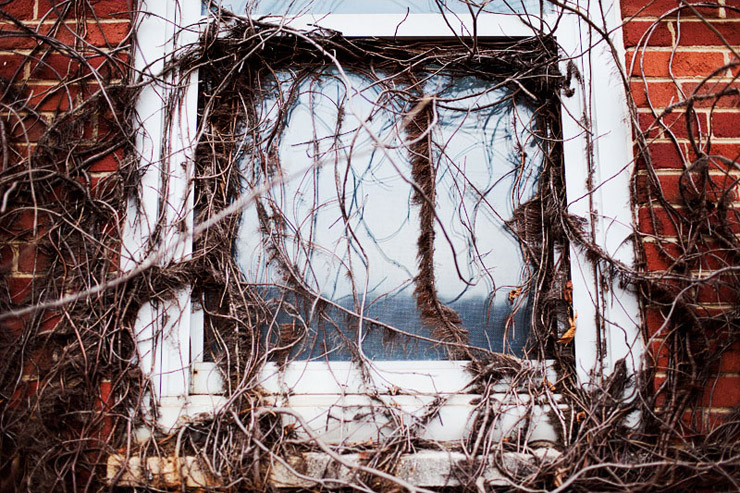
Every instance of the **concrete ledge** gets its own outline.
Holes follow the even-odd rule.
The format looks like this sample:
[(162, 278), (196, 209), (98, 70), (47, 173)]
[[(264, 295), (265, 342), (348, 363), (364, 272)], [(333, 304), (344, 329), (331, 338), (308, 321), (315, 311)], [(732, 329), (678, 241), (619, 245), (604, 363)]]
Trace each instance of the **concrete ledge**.
[[(288, 458), (284, 463), (274, 461), (271, 472), (271, 483), (278, 488), (314, 488), (321, 482), (324, 488), (338, 488), (355, 481), (358, 471), (356, 467), (364, 458), (362, 453), (341, 455), (344, 465), (334, 461), (325, 453), (309, 452)], [(403, 455), (398, 461), (394, 471), (390, 471), (394, 476), (418, 487), (460, 486), (459, 478), (463, 470), (469, 469), (470, 465), (465, 463), (467, 456), (458, 452), (432, 451), (422, 451), (417, 453)], [(483, 473), (476, 482), (494, 486), (505, 486), (510, 484), (512, 478), (523, 478), (532, 474), (545, 462), (552, 461), (561, 454), (554, 449), (540, 448), (529, 454), (512, 452), (504, 453), (497, 458), (492, 455), (477, 457), (474, 466), (482, 467)]]

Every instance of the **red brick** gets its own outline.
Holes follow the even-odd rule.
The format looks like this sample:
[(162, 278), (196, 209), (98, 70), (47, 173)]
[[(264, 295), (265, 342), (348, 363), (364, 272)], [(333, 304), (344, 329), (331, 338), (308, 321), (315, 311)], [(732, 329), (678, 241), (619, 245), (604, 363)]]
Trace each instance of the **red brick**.
[(695, 292), (696, 300), (700, 303), (735, 303), (740, 299), (737, 290), (737, 278), (718, 275), (705, 282), (701, 282), (697, 287)]
[(726, 422), (727, 418), (726, 414), (714, 412), (706, 409), (699, 408), (695, 412), (687, 411), (682, 418), (682, 423), (691, 430), (684, 430), (685, 435), (690, 431), (699, 436), (702, 441), (705, 435)]
[(18, 20), (29, 20), (34, 19), (34, 12), (35, 0), (10, 0), (10, 2), (1, 2), (4, 4), (0, 8), (9, 15)]
[[(682, 22), (678, 23), (673, 20), (660, 22), (648, 21), (632, 21), (626, 24), (623, 29), (625, 46), (634, 48), (638, 43), (642, 46), (672, 47), (676, 41), (678, 46), (726, 46), (725, 42), (730, 45), (740, 44), (740, 26), (735, 22), (726, 22), (715, 20), (711, 21), (711, 28), (705, 23), (701, 21)], [(668, 26), (669, 22), (675, 34), (675, 40)], [(712, 28), (716, 29), (720, 36), (714, 33)]]
[(39, 111), (65, 111), (78, 104), (76, 100), (78, 92), (78, 88), (73, 86), (55, 85), (40, 85), (34, 84), (29, 86), (29, 94), (28, 105)]
[(4, 117), (6, 128), (15, 141), (24, 144), (30, 142), (37, 142), (45, 133), (47, 128), (47, 124), (43, 119), (32, 116), (22, 115), (13, 114)]
[(729, 372), (740, 373), (740, 343), (735, 343), (734, 345), (724, 351), (721, 356), (721, 361), (719, 370), (723, 372)]
[(725, 66), (725, 57), (722, 52), (712, 51), (678, 51), (674, 53), (667, 51), (639, 51), (633, 62), (634, 51), (629, 50), (626, 58), (628, 66), (632, 66), (632, 75), (636, 76), (657, 77), (668, 77), (672, 75), (678, 77), (697, 77), (710, 75)]
[(666, 319), (663, 313), (659, 308), (653, 307), (648, 307), (645, 312), (645, 324), (648, 330), (648, 333), (651, 337), (656, 336), (661, 329), (664, 334), (671, 329), (670, 324), (665, 323)]
[(677, 262), (680, 262), (682, 268), (690, 270), (714, 270), (736, 264), (737, 256), (732, 252), (717, 245), (703, 245), (688, 253), (676, 243), (668, 242), (655, 243), (649, 242), (643, 244), (648, 270), (653, 271), (662, 271), (677, 267)]
[(23, 77), (23, 65), (26, 57), (22, 55), (12, 54), (0, 54), (0, 77), (2, 77), (10, 80), (14, 80)]
[(116, 191), (119, 184), (118, 176), (114, 175), (106, 175), (108, 176), (96, 177), (92, 177), (89, 182), (82, 182), (90, 188), (91, 194), (95, 199), (103, 199)]
[(33, 210), (27, 209), (18, 209), (7, 213), (2, 219), (2, 225), (6, 230), (14, 233), (31, 231), (36, 227), (37, 231), (44, 231), (49, 223), (48, 216), (42, 213), (35, 215)]
[[(127, 19), (132, 18), (133, 9), (132, 0), (90, 0), (89, 6), (86, 1), (86, 13), (100, 19), (112, 18), (113, 19)], [(39, 16), (46, 14), (52, 19), (57, 17), (56, 13), (61, 9), (68, 0), (39, 0)], [(52, 8), (55, 4), (57, 11)], [(88, 8), (91, 4), (92, 8)]]
[(96, 22), (87, 22), (85, 29), (84, 35), (80, 36), (77, 32), (79, 28), (75, 23), (64, 23), (58, 29), (54, 37), (65, 44), (74, 45), (80, 41), (80, 37), (88, 44), (95, 47), (114, 47), (123, 43), (131, 35), (131, 23), (128, 21), (117, 22), (101, 24)]
[[(683, 159), (683, 155), (684, 150), (672, 143), (651, 143), (648, 149), (650, 154), (651, 166), (655, 169), (674, 169), (683, 170), (686, 164)], [(638, 158), (638, 162), (641, 168), (645, 169), (644, 160)]]
[[(738, 177), (724, 173), (719, 175), (710, 174), (708, 180), (702, 174), (688, 173), (681, 174), (657, 175), (660, 192), (663, 198), (669, 202), (679, 204), (704, 197), (712, 201), (735, 200), (738, 196)], [(659, 192), (650, 189), (650, 181), (648, 177), (640, 174), (637, 178), (636, 187), (636, 198), (639, 203), (647, 203)]]
[(657, 371), (664, 371), (669, 368), (670, 360), (670, 349), (666, 341), (659, 339), (650, 341), (648, 348), (653, 369)]
[(32, 48), (37, 46), (37, 41), (29, 34), (21, 30), (16, 26), (12, 24), (0, 24), (0, 49), (25, 49)]
[[(740, 106), (740, 82), (736, 81), (730, 82), (716, 81), (710, 81), (701, 85), (697, 82), (682, 82), (681, 86), (688, 98), (695, 94), (700, 97), (711, 96), (705, 99), (697, 99), (693, 102), (695, 107), (705, 107), (732, 108)], [(737, 26), (740, 30), (740, 25)]]
[[(661, 16), (678, 7), (684, 7), (680, 11), (682, 18), (690, 17), (695, 15), (692, 10), (685, 6), (685, 4), (679, 0), (623, 0), (620, 2), (623, 17), (637, 16), (652, 16), (654, 17)], [(720, 11), (718, 7), (695, 7), (702, 16), (718, 16)], [(671, 16), (675, 16), (678, 12), (672, 12)], [(719, 3), (710, 1), (701, 3)], [(729, 3), (734, 0), (728, 0)]]
[(740, 113), (734, 113), (715, 111), (712, 113), (711, 122), (712, 133), (715, 137), (722, 138), (740, 138)]
[(0, 331), (8, 332), (17, 337), (22, 334), (25, 326), (25, 319), (18, 317), (9, 317), (4, 319), (0, 319)]
[(39, 324), (39, 329), (41, 333), (50, 332), (54, 330), (60, 324), (62, 320), (62, 316), (57, 312), (53, 311), (49, 311), (44, 313)]
[(16, 385), (15, 389), (9, 400), (8, 405), (11, 408), (17, 408), (22, 407), (29, 409), (33, 406), (32, 402), (39, 388), (39, 384), (37, 380), (31, 380), (29, 381), (23, 381)]
[(36, 349), (29, 357), (28, 353), (25, 357), (23, 372), (24, 376), (36, 377), (48, 371), (54, 364), (56, 355), (55, 354), (55, 347), (48, 345)]
[(652, 207), (640, 207), (638, 210), (638, 230), (646, 234), (652, 235), (671, 236), (680, 236), (679, 231), (683, 234), (685, 226), (680, 219), (675, 219), (675, 222), (671, 220), (671, 216), (666, 210), (661, 207), (654, 206)]
[(114, 74), (120, 76), (124, 74), (129, 58), (127, 54), (123, 53), (115, 55), (105, 55), (97, 53), (84, 54), (83, 61), (60, 54), (54, 54), (46, 56), (39, 60), (35, 60), (31, 68), (30, 74), (32, 78), (57, 80), (69, 77), (78, 77), (90, 75), (95, 71), (106, 79)]
[(117, 171), (119, 168), (120, 162), (122, 158), (120, 157), (121, 153), (117, 152), (108, 155), (96, 161), (89, 166), (89, 171), (94, 172), (110, 172)]
[(12, 269), (14, 257), (14, 252), (13, 248), (9, 245), (2, 245), (0, 248), (0, 275), (8, 272)]
[(647, 89), (643, 80), (630, 82), (631, 92), (634, 102), (637, 106), (648, 107), (651, 105), (654, 107), (665, 107), (684, 99), (679, 93), (675, 83), (671, 82), (649, 82)]
[[(722, 156), (736, 162), (740, 157), (740, 143), (727, 143), (714, 141), (709, 148), (705, 150), (709, 156)], [(719, 160), (714, 160), (717, 169), (737, 169), (737, 167), (728, 163), (723, 163)], [(697, 159), (690, 147), (689, 149), (692, 159)]]
[[(669, 131), (675, 136), (679, 138), (688, 138), (687, 122), (685, 113), (681, 112), (674, 112), (663, 115), (659, 122), (654, 115), (647, 113), (640, 113), (638, 116), (641, 130), (649, 137), (656, 137)], [(692, 134), (695, 138), (705, 134), (708, 128), (707, 121), (707, 115), (703, 113), (694, 113), (690, 118)]]
[(32, 292), (32, 289), (34, 278), (8, 277), (7, 280), (7, 287), (9, 296), (12, 303), (17, 304), (21, 304), (28, 300)]
[(40, 249), (36, 246), (32, 244), (19, 247), (18, 266), (19, 272), (30, 273), (42, 273), (50, 266), (51, 260), (48, 254), (39, 250)]
[(720, 376), (715, 379), (711, 380), (708, 384), (702, 400), (702, 404), (709, 407), (734, 407), (740, 405), (740, 376)]

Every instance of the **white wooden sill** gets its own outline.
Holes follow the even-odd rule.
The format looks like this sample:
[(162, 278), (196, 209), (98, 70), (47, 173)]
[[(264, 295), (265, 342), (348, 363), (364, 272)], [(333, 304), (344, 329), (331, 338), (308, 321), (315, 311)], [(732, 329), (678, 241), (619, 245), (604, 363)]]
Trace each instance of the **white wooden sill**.
[[(486, 413), (493, 424), (491, 432), (496, 440), (519, 437), (528, 442), (558, 442), (558, 435), (548, 416), (552, 411), (561, 415), (564, 410), (559, 403), (560, 395), (543, 393), (533, 401), (530, 395), (511, 388), (510, 382), (503, 380), (491, 387), (493, 393), (485, 396), (473, 392), (471, 387), (472, 375), (465, 370), (466, 361), (385, 361), (367, 363), (364, 373), (352, 362), (292, 362), (282, 369), (273, 363), (266, 364), (260, 375), (266, 405), (285, 408), (300, 416), (310, 429), (306, 430), (296, 424), (296, 419), (290, 414), (282, 414), (283, 426), (294, 431), (298, 437), (306, 439), (314, 435), (329, 444), (343, 444), (379, 442), (389, 437), (409, 433), (420, 438), (440, 442), (459, 442), (469, 436), (476, 417)], [(541, 367), (541, 378), (536, 379), (544, 386), (557, 380), (551, 363), (524, 362)], [(424, 418), (431, 406), (439, 409), (434, 417), (425, 422)]]

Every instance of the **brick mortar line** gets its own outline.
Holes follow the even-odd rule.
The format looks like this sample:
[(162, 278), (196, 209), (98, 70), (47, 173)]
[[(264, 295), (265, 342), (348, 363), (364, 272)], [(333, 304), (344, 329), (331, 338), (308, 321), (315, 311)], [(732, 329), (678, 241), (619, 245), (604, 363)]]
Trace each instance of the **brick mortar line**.
[[(660, 168), (653, 171), (659, 176), (680, 176), (686, 170), (671, 168)], [(708, 171), (710, 176), (729, 176), (740, 177), (740, 170), (736, 169), (732, 169), (725, 171), (716, 169), (712, 169)], [(635, 173), (639, 176), (649, 176), (648, 171), (644, 169), (640, 169)]]
[[(87, 24), (96, 24), (105, 25), (120, 24), (124, 23), (131, 24), (134, 22), (130, 19), (124, 19), (102, 18), (99, 19), (89, 18), (84, 21)], [(37, 20), (22, 20), (21, 23), (27, 27), (50, 26), (60, 24), (58, 20), (59, 19), (47, 20), (35, 19)], [(61, 24), (72, 26), (73, 25), (78, 25), (82, 20), (65, 19)], [(14, 26), (17, 24), (6, 21), (0, 21), (0, 29), (4, 26)], [(126, 15), (125, 9), (120, 15)]]
[[(725, 113), (728, 114), (740, 114), (740, 108), (734, 107), (717, 107), (713, 108), (705, 107), (695, 107), (693, 108), (696, 113), (703, 114)], [(664, 107), (656, 106), (652, 109), (650, 107), (642, 106), (638, 106), (636, 111), (640, 114), (647, 114), (651, 115), (655, 112), (660, 113)], [(669, 114), (683, 114), (682, 109), (678, 109), (670, 112)]]
[[(623, 19), (625, 25), (634, 22), (659, 22), (663, 23), (674, 22), (704, 24), (704, 20), (697, 17), (683, 18), (679, 20), (674, 17), (666, 17), (659, 20), (659, 17), (655, 16), (639, 16), (639, 15)], [(731, 18), (712, 17), (704, 19), (710, 23), (740, 23), (740, 18), (736, 17)]]
[[(630, 82), (640, 82), (657, 83), (674, 82), (683, 83), (701, 81), (706, 78), (702, 76), (677, 76), (673, 78), (667, 77), (652, 76), (630, 75)], [(716, 76), (709, 79), (705, 85), (712, 83), (732, 83), (730, 82), (740, 83), (740, 77), (732, 77), (724, 75), (720, 76)]]
[[(103, 47), (96, 47), (96, 49), (83, 50), (78, 53), (85, 54), (95, 54), (96, 56), (100, 56), (99, 52), (108, 53), (117, 53), (128, 52), (128, 49)], [(31, 54), (34, 50), (32, 49), (21, 48), (16, 50), (5, 48), (7, 49), (0, 49), (0, 56), (7, 55), (13, 55), (26, 56)], [(65, 56), (64, 54), (57, 51), (53, 51), (49, 55)]]
[[(724, 137), (712, 137), (712, 143), (721, 144), (740, 144), (740, 137), (736, 138), (734, 137), (730, 138)], [(675, 144), (674, 139), (664, 138), (657, 138), (657, 137), (649, 141), (647, 145), (649, 146), (653, 144)], [(675, 140), (680, 144), (689, 144), (691, 143), (688, 139), (680, 137)], [(699, 147), (702, 147), (702, 142), (699, 142)]]
[[(669, 53), (673, 52), (680, 53), (712, 52), (725, 53), (732, 53), (731, 50), (723, 45), (679, 45), (674, 47), (668, 46), (657, 46), (649, 45), (645, 46), (642, 45), (638, 46), (632, 46), (624, 48), (627, 50), (626, 56), (631, 57), (636, 53), (640, 54), (645, 52), (660, 53)], [(731, 45), (734, 49), (738, 49), (736, 45)]]
[[(721, 268), (719, 269), (691, 270), (690, 273), (693, 277), (692, 278), (698, 281), (702, 281), (723, 269)], [(674, 276), (678, 276), (682, 274), (677, 274), (673, 272), (668, 271), (664, 269), (655, 269), (651, 270), (646, 270), (646, 273), (655, 274), (662, 274)], [(728, 265), (728, 267), (738, 267), (740, 270), (740, 266)], [(718, 278), (713, 280), (721, 281), (722, 280)]]

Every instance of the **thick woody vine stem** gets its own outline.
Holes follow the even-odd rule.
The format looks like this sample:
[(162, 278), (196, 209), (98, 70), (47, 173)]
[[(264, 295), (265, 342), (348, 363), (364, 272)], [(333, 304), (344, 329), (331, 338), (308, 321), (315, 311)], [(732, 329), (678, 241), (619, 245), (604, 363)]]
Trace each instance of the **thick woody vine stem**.
[[(175, 93), (165, 106), (174, 113), (182, 91), (177, 76), (198, 71), (202, 82), (194, 185), (196, 217), (192, 259), (161, 266), (165, 252), (155, 252), (134, 271), (120, 272), (120, 238), (126, 204), (136, 196), (141, 177), (132, 104), (144, 85), (126, 55), (136, 35), (132, 33), (117, 45), (86, 45), (85, 31), (100, 21), (88, 14), (88, 1), (57, 2), (45, 30), (32, 29), (2, 3), (0, 16), (30, 48), (18, 51), (18, 69), (0, 80), (0, 256), (0, 491), (108, 491), (125, 475), (105, 479), (107, 457), (196, 457), (216, 491), (269, 491), (269, 466), (303, 452), (322, 451), (341, 464), (346, 454), (358, 453), (365, 459), (350, 481), (314, 478), (318, 487), (366, 491), (424, 491), (393, 475), (400, 456), (420, 450), (456, 449), (470, 458), (453, 471), (463, 491), (494, 491), (481, 478), (486, 466), (498, 465), (508, 480), (507, 491), (659, 491), (691, 486), (735, 491), (740, 473), (740, 409), (731, 409), (709, 433), (700, 429), (704, 393), (716, 377), (723, 356), (739, 342), (738, 317), (737, 156), (717, 151), (711, 133), (696, 121), (701, 113), (710, 122), (720, 103), (737, 96), (738, 60), (719, 67), (667, 105), (655, 105), (648, 124), (633, 105), (636, 151), (633, 199), (645, 226), (634, 235), (640, 257), (638, 266), (622, 265), (590, 241), (579, 220), (566, 212), (560, 121), (561, 103), (579, 77), (558, 72), (558, 42), (547, 34), (521, 40), (459, 39), (437, 43), (345, 38), (334, 32), (301, 32), (214, 9), (196, 44), (182, 48), (158, 76), (175, 78)], [(372, 134), (374, 145), (391, 161), (412, 192), (409, 210), (418, 210), (417, 267), (412, 289), (425, 326), (419, 334), (374, 319), (359, 301), (368, 291), (355, 264), (349, 271), (354, 303), (343, 304), (322, 294), (291, 248), (296, 225), (285, 202), (270, 192), (295, 178), (277, 149), (302, 91), (329, 76), (346, 83), (350, 72), (380, 88), (371, 113), (394, 111), (394, 138)], [(440, 298), (435, 273), (435, 244), (452, 244), (452, 233), (438, 213), (437, 167), (446, 152), (433, 139), (439, 109), (452, 102), (426, 93), (420, 80), (432, 72), (457, 77), (473, 73), (507, 95), (502, 102), (531, 107), (532, 121), (514, 120), (519, 157), (514, 174), (522, 192), (529, 135), (543, 159), (536, 186), (501, 223), (520, 242), (527, 269), (522, 286), (495, 287), (495, 297), (510, 300), (507, 336), (529, 304), (531, 333), (522, 354), (531, 360), (554, 359), (558, 374), (554, 382), (520, 358), (472, 346), (459, 313)], [(321, 358), (341, 349), (368, 376), (368, 362), (358, 335), (380, 334), (384, 345), (403, 351), (426, 343), (453, 359), (468, 359), (478, 410), (466, 441), (452, 445), (418, 438), (425, 426), (436, 419), (446, 397), (438, 396), (417, 417), (385, 404), (368, 378), (366, 394), (389, 433), (374, 443), (327, 445), (295, 414), (268, 401), (260, 388), (259, 369), (268, 361), (287, 363), (312, 344)], [(155, 430), (148, 410), (151, 385), (138, 366), (135, 318), (142, 304), (165, 302), (187, 285), (203, 308), (210, 355), (228, 375), (228, 404), (218, 415), (190, 422), (169, 436)], [(588, 251), (590, 260), (638, 291), (646, 309), (664, 319), (660, 333), (644, 335), (662, 358), (650, 361), (635, 383), (621, 367), (602, 386), (584, 390), (576, 385), (572, 349), (564, 333), (574, 326), (566, 247)], [(235, 255), (244, 211), (256, 211), (263, 249), (278, 271), (277, 295), (248, 281)], [(560, 436), (557, 457), (520, 470), (506, 470), (504, 452), (532, 452), (528, 439), (535, 405), (547, 407)], [(675, 194), (666, 189), (660, 161), (651, 154), (656, 137), (670, 144), (685, 161)], [(333, 100), (338, 109), (330, 138), (355, 152), (354, 141), (341, 132), (342, 124), (361, 113), (362, 96), (347, 91)], [(526, 409), (518, 434), (501, 438), (497, 433), (505, 412), (495, 403), (504, 381), (506, 396)], [(346, 238), (363, 238), (352, 224), (346, 182), (337, 179), (336, 196), (313, 205), (317, 210), (336, 201)], [(647, 29), (621, 79), (627, 84), (641, 78), (641, 55), (655, 31)], [(654, 22), (689, 14), (700, 20), (708, 4), (685, 2)], [(347, 163), (318, 158), (304, 177), (341, 171)], [(41, 70), (55, 82), (39, 95), (32, 81)], [(376, 132), (371, 118), (361, 119), (353, 139)], [(604, 42), (603, 19), (588, 19), (596, 42)], [(53, 67), (57, 56), (75, 61), (75, 69), (63, 74)], [(624, 420), (639, 410), (642, 426), (627, 430)], [(143, 479), (139, 490), (156, 491), (170, 486)], [(320, 329), (333, 347), (305, 336)], [(637, 387), (635, 398), (625, 403), (623, 389)], [(663, 268), (647, 270), (653, 251)], [(409, 170), (393, 155), (405, 151)], [(311, 238), (296, 245), (318, 249)], [(264, 109), (269, 99), (276, 114)]]

